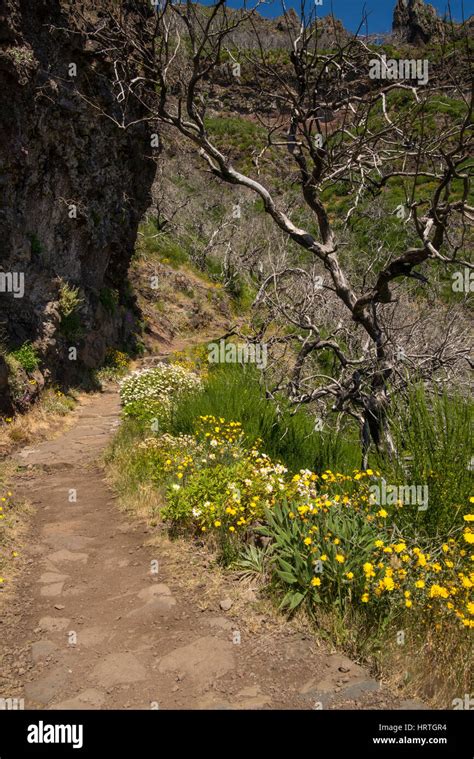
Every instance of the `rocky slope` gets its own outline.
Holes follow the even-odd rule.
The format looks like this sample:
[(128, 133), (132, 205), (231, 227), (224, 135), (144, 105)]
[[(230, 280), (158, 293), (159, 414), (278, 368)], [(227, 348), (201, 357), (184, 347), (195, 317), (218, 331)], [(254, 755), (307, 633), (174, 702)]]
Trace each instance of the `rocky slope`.
[(393, 32), (403, 41), (411, 44), (420, 45), (426, 44), (432, 40), (441, 39), (446, 31), (446, 24), (438, 15), (436, 9), (431, 5), (424, 2), (424, 0), (398, 0), (394, 10), (393, 21)]
[[(0, 0), (0, 110), (2, 114), (0, 142), (0, 236), (2, 241), (0, 268), (0, 320), (3, 342), (10, 349), (33, 340), (52, 376), (66, 380), (74, 378), (80, 368), (97, 366), (103, 360), (107, 345), (132, 334), (133, 314), (127, 299), (126, 274), (136, 235), (137, 225), (147, 206), (155, 167), (149, 157), (150, 136), (143, 123), (122, 131), (112, 121), (102, 117), (78, 92), (121, 117), (113, 89), (114, 63), (87, 40), (87, 31), (101, 22), (101, 11), (108, 5), (86, 0), (80, 4), (63, 0), (37, 0), (32, 5), (15, 0)], [(19, 286), (13, 294), (9, 275), (15, 273), (25, 279), (23, 298)], [(127, 3), (128, 23), (136, 23), (134, 3)], [(3, 367), (0, 385), (4, 406), (8, 406)], [(77, 360), (70, 360), (69, 347), (77, 347)]]

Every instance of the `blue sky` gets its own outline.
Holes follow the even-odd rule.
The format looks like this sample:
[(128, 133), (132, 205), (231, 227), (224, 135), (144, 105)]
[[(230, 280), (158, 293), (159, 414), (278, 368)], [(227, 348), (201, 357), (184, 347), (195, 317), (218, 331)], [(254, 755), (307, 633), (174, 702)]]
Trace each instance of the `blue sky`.
[[(393, 10), (397, 0), (323, 0), (323, 5), (318, 7), (318, 15), (323, 16), (333, 11), (334, 15), (342, 21), (348, 30), (354, 31), (358, 28), (364, 5), (369, 15), (369, 33), (376, 33), (386, 32), (391, 30)], [(463, 17), (467, 18), (474, 13), (474, 0), (450, 0), (451, 13), (455, 21), (460, 21)], [(263, 15), (271, 17), (281, 15), (281, 0), (269, 0), (260, 11)], [(435, 7), (440, 15), (444, 14), (448, 6), (448, 0), (431, 0), (431, 4)], [(294, 7), (297, 11), (300, 6), (299, 0), (286, 0), (287, 8)], [(242, 3), (238, 0), (228, 0), (228, 6), (233, 7), (241, 7)], [(312, 0), (307, 0), (308, 7)]]

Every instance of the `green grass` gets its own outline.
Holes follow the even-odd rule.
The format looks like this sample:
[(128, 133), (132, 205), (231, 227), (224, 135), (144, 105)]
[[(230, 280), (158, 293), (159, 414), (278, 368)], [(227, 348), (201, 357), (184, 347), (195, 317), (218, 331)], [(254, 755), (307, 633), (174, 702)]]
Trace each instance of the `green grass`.
[(250, 279), (243, 276), (235, 269), (232, 271), (232, 275), (226, 282), (222, 262), (216, 258), (209, 256), (206, 259), (205, 272), (211, 281), (224, 284), (225, 292), (229, 295), (232, 300), (233, 309), (235, 314), (242, 314), (248, 312), (254, 300), (256, 293), (256, 288), (250, 280)]
[(117, 459), (120, 455), (121, 466), (125, 467), (121, 480), (124, 490), (131, 492), (135, 490), (138, 484), (144, 481), (150, 474), (145, 456), (139, 455), (134, 455), (137, 450), (137, 445), (149, 432), (149, 428), (145, 427), (142, 422), (131, 417), (127, 417), (120, 426), (118, 431), (106, 453), (106, 461), (110, 462)]
[(266, 144), (267, 138), (266, 132), (261, 126), (243, 118), (233, 117), (207, 117), (204, 123), (211, 139), (215, 140), (220, 149), (230, 154), (240, 169), (251, 172), (253, 167), (251, 157), (254, 152), (260, 150)]
[(214, 415), (230, 421), (239, 421), (243, 426), (249, 443), (261, 439), (260, 448), (270, 456), (281, 461), (293, 472), (306, 467), (320, 472), (326, 469), (355, 469), (360, 462), (360, 452), (357, 440), (354, 436), (332, 432), (318, 432), (314, 430), (314, 420), (303, 410), (294, 411), (280, 398), (278, 405), (266, 399), (259, 382), (258, 370), (251, 365), (225, 364), (212, 370), (203, 391), (182, 400), (173, 413), (169, 429), (172, 434), (191, 434), (194, 429), (194, 422), (200, 415)]
[(472, 435), (473, 403), (458, 395), (445, 392), (441, 395), (430, 397), (422, 385), (414, 385), (408, 392), (406, 398), (398, 398), (391, 410), (391, 426), (399, 458), (393, 462), (383, 461), (382, 465), (387, 481), (396, 483), (428, 485), (429, 501), (427, 511), (418, 510), (417, 506), (404, 508), (398, 517), (399, 527), (431, 535), (447, 534), (459, 520), (459, 514), (468, 510), (469, 498), (472, 494), (474, 474), (470, 469), (473, 439)]
[(159, 233), (156, 226), (152, 221), (148, 221), (140, 226), (140, 233), (136, 250), (136, 256), (142, 260), (157, 259), (170, 264), (174, 269), (190, 261), (188, 252), (179, 241), (170, 237), (164, 233)]
[(457, 121), (462, 121), (467, 116), (468, 106), (464, 101), (451, 98), (447, 96), (435, 96), (426, 103), (425, 111), (429, 114), (442, 115), (446, 115)]
[(266, 131), (260, 126), (243, 118), (233, 117), (208, 117), (206, 120), (206, 128), (213, 137), (219, 137), (230, 147), (244, 149), (250, 149), (254, 147), (257, 140), (262, 140)]

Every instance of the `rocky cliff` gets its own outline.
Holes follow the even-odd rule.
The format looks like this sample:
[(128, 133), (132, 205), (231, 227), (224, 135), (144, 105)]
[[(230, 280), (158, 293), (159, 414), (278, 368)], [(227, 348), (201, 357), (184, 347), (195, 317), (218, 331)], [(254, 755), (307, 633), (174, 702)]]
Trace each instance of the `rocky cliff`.
[[(68, 381), (82, 368), (100, 365), (109, 344), (126, 341), (132, 333), (133, 316), (127, 291), (126, 275), (140, 219), (147, 206), (156, 166), (150, 159), (150, 134), (142, 123), (127, 130), (119, 129), (111, 120), (100, 115), (97, 104), (119, 119), (119, 106), (113, 90), (114, 62), (89, 42), (87, 31), (101, 23), (101, 15), (109, 2), (53, 0), (0, 0), (0, 319), (2, 344), (11, 350), (27, 341), (37, 346), (47, 374)], [(125, 6), (129, 24), (140, 23), (134, 1)], [(6, 388), (3, 363), (0, 385)], [(131, 115), (140, 118), (138, 106)]]
[(393, 32), (401, 39), (405, 42), (418, 45), (427, 43), (433, 39), (441, 38), (445, 31), (445, 24), (439, 17), (434, 7), (423, 0), (398, 0), (394, 10), (393, 21)]

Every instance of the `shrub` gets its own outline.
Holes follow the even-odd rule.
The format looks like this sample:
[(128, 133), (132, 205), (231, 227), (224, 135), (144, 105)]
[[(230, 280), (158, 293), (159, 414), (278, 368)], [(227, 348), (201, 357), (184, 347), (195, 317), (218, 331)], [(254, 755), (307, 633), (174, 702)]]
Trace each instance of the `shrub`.
[(114, 368), (118, 370), (123, 370), (127, 368), (129, 363), (129, 359), (126, 353), (115, 348), (109, 347), (106, 352), (105, 365)]
[(132, 401), (125, 406), (123, 412), (124, 417), (134, 418), (142, 429), (147, 428), (156, 432), (161, 426), (169, 418), (170, 404), (164, 400), (147, 399), (143, 400)]
[(79, 313), (80, 306), (83, 302), (83, 298), (81, 297), (79, 288), (71, 286), (67, 283), (62, 282), (60, 286), (59, 295), (58, 307), (61, 319), (60, 328), (63, 333), (67, 338), (74, 339), (80, 335), (82, 330)]
[(152, 482), (156, 486), (161, 486), (166, 479), (171, 457), (175, 460), (176, 465), (180, 467), (180, 471), (185, 471), (192, 461), (192, 453), (197, 450), (197, 443), (191, 438), (184, 436), (176, 438), (165, 434), (160, 436), (148, 437), (138, 443), (131, 458), (130, 464), (140, 478), (141, 482)]
[(24, 372), (20, 363), (16, 357), (12, 354), (6, 354), (5, 359), (8, 369), (8, 379), (9, 389), (12, 400), (18, 403), (26, 393), (27, 389)]
[(127, 371), (129, 364), (129, 359), (127, 354), (115, 348), (111, 348), (109, 347), (106, 352), (105, 360), (103, 365), (96, 373), (96, 378), (99, 384), (105, 381), (112, 381), (124, 376)]
[[(442, 543), (421, 543), (406, 539), (395, 530), (385, 511), (367, 501), (363, 486), (359, 492), (344, 497), (320, 491), (316, 499), (306, 502), (285, 502), (266, 513), (266, 526), (259, 530), (272, 540), (276, 579), (287, 590), (282, 603), (292, 609), (304, 601), (332, 608), (337, 605), (342, 613), (347, 603), (367, 609), (373, 618), (408, 609), (424, 614), (434, 612), (438, 622), (446, 618), (460, 621), (463, 626), (474, 627), (474, 606), (471, 601), (474, 578), (467, 550), (474, 539), (470, 521), (460, 522), (455, 536)], [(467, 516), (474, 521), (474, 515)]]
[[(158, 402), (169, 409), (172, 400), (179, 398), (181, 394), (193, 392), (201, 387), (201, 380), (196, 374), (176, 365), (170, 364), (161, 364), (156, 367), (137, 371), (123, 379), (120, 384), (120, 393), (125, 412), (130, 404), (135, 404), (128, 412), (132, 414), (143, 417), (146, 413), (146, 407), (149, 402)], [(150, 411), (155, 412), (156, 406), (150, 405)]]
[(109, 314), (113, 315), (118, 307), (119, 301), (119, 294), (117, 290), (106, 287), (101, 289), (99, 297), (101, 303), (108, 312)]
[(61, 415), (65, 415), (75, 408), (76, 402), (73, 396), (67, 395), (58, 389), (50, 388), (44, 392), (41, 398), (41, 407), (48, 413)]
[(172, 476), (167, 489), (167, 504), (163, 511), (163, 518), (175, 522), (184, 521), (185, 525), (199, 532), (216, 531), (224, 540), (234, 538), (240, 540), (251, 533), (257, 523), (263, 519), (266, 508), (273, 506), (276, 497), (284, 488), (284, 476), (288, 470), (280, 464), (272, 462), (268, 456), (253, 448), (249, 451), (242, 448), (242, 434), (239, 423), (227, 423), (222, 419), (205, 418), (201, 420), (203, 426), (197, 437), (201, 444), (192, 457), (186, 456), (186, 466), (181, 462), (177, 465), (172, 458), (168, 459), (167, 470)]
[(59, 296), (59, 310), (62, 317), (68, 317), (78, 310), (83, 300), (80, 296), (79, 288), (71, 286), (67, 283), (62, 283), (60, 287)]
[(10, 354), (26, 372), (30, 373), (36, 370), (39, 365), (39, 357), (35, 348), (31, 343), (25, 342), (22, 346)]

